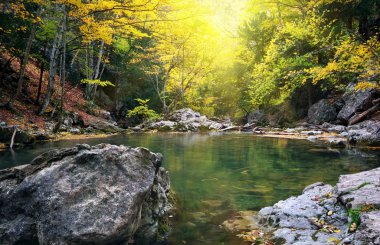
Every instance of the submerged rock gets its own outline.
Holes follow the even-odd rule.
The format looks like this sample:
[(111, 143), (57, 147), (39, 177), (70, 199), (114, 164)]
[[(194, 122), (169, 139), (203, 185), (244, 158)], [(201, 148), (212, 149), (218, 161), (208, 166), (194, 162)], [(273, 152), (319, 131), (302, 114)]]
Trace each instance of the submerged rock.
[(157, 228), (159, 220), (165, 220), (169, 207), (168, 198), (170, 186), (168, 172), (161, 168), (162, 155), (151, 152), (144, 148), (134, 148), (103, 144), (92, 147), (85, 145), (79, 145), (73, 148), (54, 150), (43, 154), (32, 161), (29, 165), (0, 171), (0, 244), (28, 243), (37, 242), (41, 244), (105, 244), (125, 241), (134, 236), (139, 229), (143, 229), (147, 241), (157, 237)]
[[(349, 243), (357, 245), (372, 244), (380, 244), (380, 168), (356, 174), (346, 175), (341, 176), (338, 183), (335, 188), (329, 185), (322, 183), (316, 183), (305, 188), (302, 194), (296, 197), (291, 197), (287, 200), (281, 201), (272, 206), (261, 209), (258, 214), (253, 216), (255, 220), (251, 225), (258, 225), (258, 229), (265, 232), (271, 236), (271, 240), (279, 244), (328, 244), (334, 241), (340, 241), (344, 244)], [(358, 211), (361, 219), (356, 221), (349, 217), (349, 209), (354, 209)], [(350, 222), (357, 222), (357, 229), (351, 229)]]

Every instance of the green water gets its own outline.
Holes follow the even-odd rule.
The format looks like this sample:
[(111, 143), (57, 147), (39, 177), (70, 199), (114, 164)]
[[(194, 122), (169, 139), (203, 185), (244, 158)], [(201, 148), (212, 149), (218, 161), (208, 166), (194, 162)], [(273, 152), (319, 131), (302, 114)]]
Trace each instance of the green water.
[(169, 237), (169, 244), (213, 244), (244, 244), (239, 239), (220, 228), (221, 223), (239, 210), (257, 210), (293, 195), (300, 194), (304, 187), (312, 183), (319, 181), (335, 184), (340, 174), (352, 173), (373, 168), (380, 166), (378, 152), (369, 152), (365, 158), (362, 153), (346, 150), (338, 151), (303, 140), (293, 140), (255, 137), (251, 135), (237, 134), (216, 135), (180, 134), (163, 134), (141, 135), (136, 134), (99, 139), (75, 140), (45, 143), (11, 152), (0, 152), (0, 168), (4, 168), (27, 163), (35, 156), (53, 147), (69, 147), (79, 143), (87, 143), (91, 145), (102, 143), (122, 144), (132, 146), (144, 146), (155, 152), (161, 152), (164, 156), (164, 167), (170, 171), (172, 188), (176, 193), (179, 202), (177, 215), (172, 218), (173, 230)]

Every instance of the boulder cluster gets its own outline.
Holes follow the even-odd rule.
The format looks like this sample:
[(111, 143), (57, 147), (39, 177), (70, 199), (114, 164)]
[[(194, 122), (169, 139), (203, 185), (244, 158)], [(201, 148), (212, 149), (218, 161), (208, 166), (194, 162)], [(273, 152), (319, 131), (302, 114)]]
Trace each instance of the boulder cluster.
[(147, 130), (155, 130), (165, 132), (171, 131), (184, 132), (196, 132), (201, 131), (220, 130), (232, 126), (232, 122), (228, 120), (224, 121), (218, 119), (212, 120), (203, 115), (198, 112), (196, 112), (189, 108), (185, 108), (176, 111), (172, 114), (165, 120), (147, 122), (140, 126), (134, 128), (132, 129), (136, 131)]
[(329, 124), (333, 127), (336, 125), (348, 126), (344, 129), (347, 133), (348, 141), (351, 145), (366, 146), (380, 146), (380, 122), (377, 120), (370, 117), (374, 114), (379, 111), (380, 107), (379, 95), (376, 90), (354, 91), (351, 89), (343, 95), (342, 99), (336, 100), (331, 100), (325, 99), (321, 100), (309, 108), (308, 115), (308, 122), (315, 125)]

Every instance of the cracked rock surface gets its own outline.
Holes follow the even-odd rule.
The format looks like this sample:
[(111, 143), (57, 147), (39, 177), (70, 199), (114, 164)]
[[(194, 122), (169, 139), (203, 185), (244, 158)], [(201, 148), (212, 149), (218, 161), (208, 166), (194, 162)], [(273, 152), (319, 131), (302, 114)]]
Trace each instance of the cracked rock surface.
[[(328, 244), (334, 241), (340, 244), (370, 245), (375, 244), (380, 244), (380, 168), (351, 175), (342, 175), (337, 183), (336, 187), (322, 183), (315, 183), (305, 188), (302, 194), (296, 197), (291, 197), (272, 206), (261, 209), (256, 217), (259, 223), (258, 228), (266, 232), (271, 234), (272, 239), (279, 244)], [(356, 230), (350, 231), (349, 226), (352, 221), (349, 215), (349, 209), (355, 209), (359, 210), (360, 218), (360, 222)]]
[(103, 144), (92, 147), (85, 145), (81, 145), (71, 148), (50, 151), (39, 156), (28, 165), (0, 171), (0, 244), (106, 244), (125, 241), (133, 237), (138, 230), (143, 228), (148, 240), (156, 236), (158, 219), (165, 219), (169, 207), (168, 198), (170, 186), (168, 172), (161, 168), (162, 156), (151, 152), (144, 148), (133, 148)]

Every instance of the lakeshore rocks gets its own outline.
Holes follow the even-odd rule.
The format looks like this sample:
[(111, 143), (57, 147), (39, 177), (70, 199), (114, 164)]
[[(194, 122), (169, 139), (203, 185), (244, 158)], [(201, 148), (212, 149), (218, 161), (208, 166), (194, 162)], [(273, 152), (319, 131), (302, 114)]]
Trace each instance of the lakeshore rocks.
[(338, 118), (343, 124), (347, 124), (350, 118), (354, 116), (355, 114), (356, 113), (364, 111), (372, 106), (372, 100), (376, 98), (377, 94), (376, 95), (375, 91), (369, 90), (371, 91), (360, 91), (362, 92), (355, 91), (357, 92), (350, 91), (346, 93), (343, 95), (343, 99), (345, 103), (342, 109), (339, 111)]
[(348, 127), (348, 140), (351, 145), (360, 146), (380, 146), (380, 121), (375, 121), (367, 120), (356, 125)]
[(168, 172), (161, 168), (162, 155), (151, 152), (144, 148), (134, 148), (103, 144), (92, 147), (85, 145), (79, 145), (73, 148), (54, 150), (43, 154), (33, 160), (31, 164), (0, 171), (0, 244), (32, 243), (47, 244), (106, 244), (126, 241), (134, 236), (141, 229), (148, 232), (144, 233), (146, 240), (154, 239), (157, 235), (158, 223), (165, 221), (170, 205), (168, 201), (169, 190), (170, 186)]
[[(261, 209), (255, 217), (258, 229), (270, 235), (271, 240), (279, 244), (328, 244), (334, 241), (339, 241), (343, 244), (365, 245), (380, 244), (380, 168), (355, 174), (341, 176), (338, 183), (335, 187), (322, 183), (316, 183), (306, 187), (301, 195), (296, 197), (291, 197), (287, 200), (281, 201), (272, 206)], [(360, 218), (359, 222), (349, 217), (349, 209), (354, 209), (359, 212)], [(350, 222), (358, 222), (356, 230), (350, 230)]]
[(199, 112), (196, 112), (189, 108), (185, 108), (180, 110), (175, 111), (169, 118), (169, 120), (165, 120), (156, 122), (149, 122), (144, 124), (144, 128), (151, 130), (166, 131), (173, 131), (184, 132), (191, 131), (193, 132), (206, 130), (218, 130), (232, 126), (232, 123), (228, 121), (224, 122), (220, 122), (208, 119), (206, 116), (202, 116)]
[(336, 107), (332, 104), (331, 104), (329, 100), (325, 99), (323, 99), (318, 102), (310, 107), (308, 111), (308, 122), (312, 124), (319, 125), (320, 125), (326, 122), (331, 122), (335, 120), (336, 120), (338, 113)]
[[(347, 229), (347, 220), (346, 222), (347, 213), (344, 207), (337, 202), (337, 197), (329, 194), (333, 192), (333, 187), (322, 183), (317, 183), (305, 188), (302, 195), (296, 197), (292, 197), (284, 201), (279, 202), (273, 206), (262, 209), (258, 214), (259, 219), (261, 224), (269, 228), (276, 227), (274, 231), (274, 239), (278, 241), (284, 241), (288, 244), (294, 244), (298, 241), (323, 244), (327, 244), (330, 237), (334, 237), (338, 239), (343, 238), (343, 232), (330, 234), (318, 229), (311, 219), (323, 220), (326, 224), (330, 224), (336, 230), (343, 230)], [(333, 215), (328, 215), (331, 210)]]
[(122, 129), (118, 127), (116, 122), (108, 121), (96, 121), (91, 123), (89, 128), (96, 129), (94, 130), (100, 131), (104, 133), (117, 133), (122, 131)]

